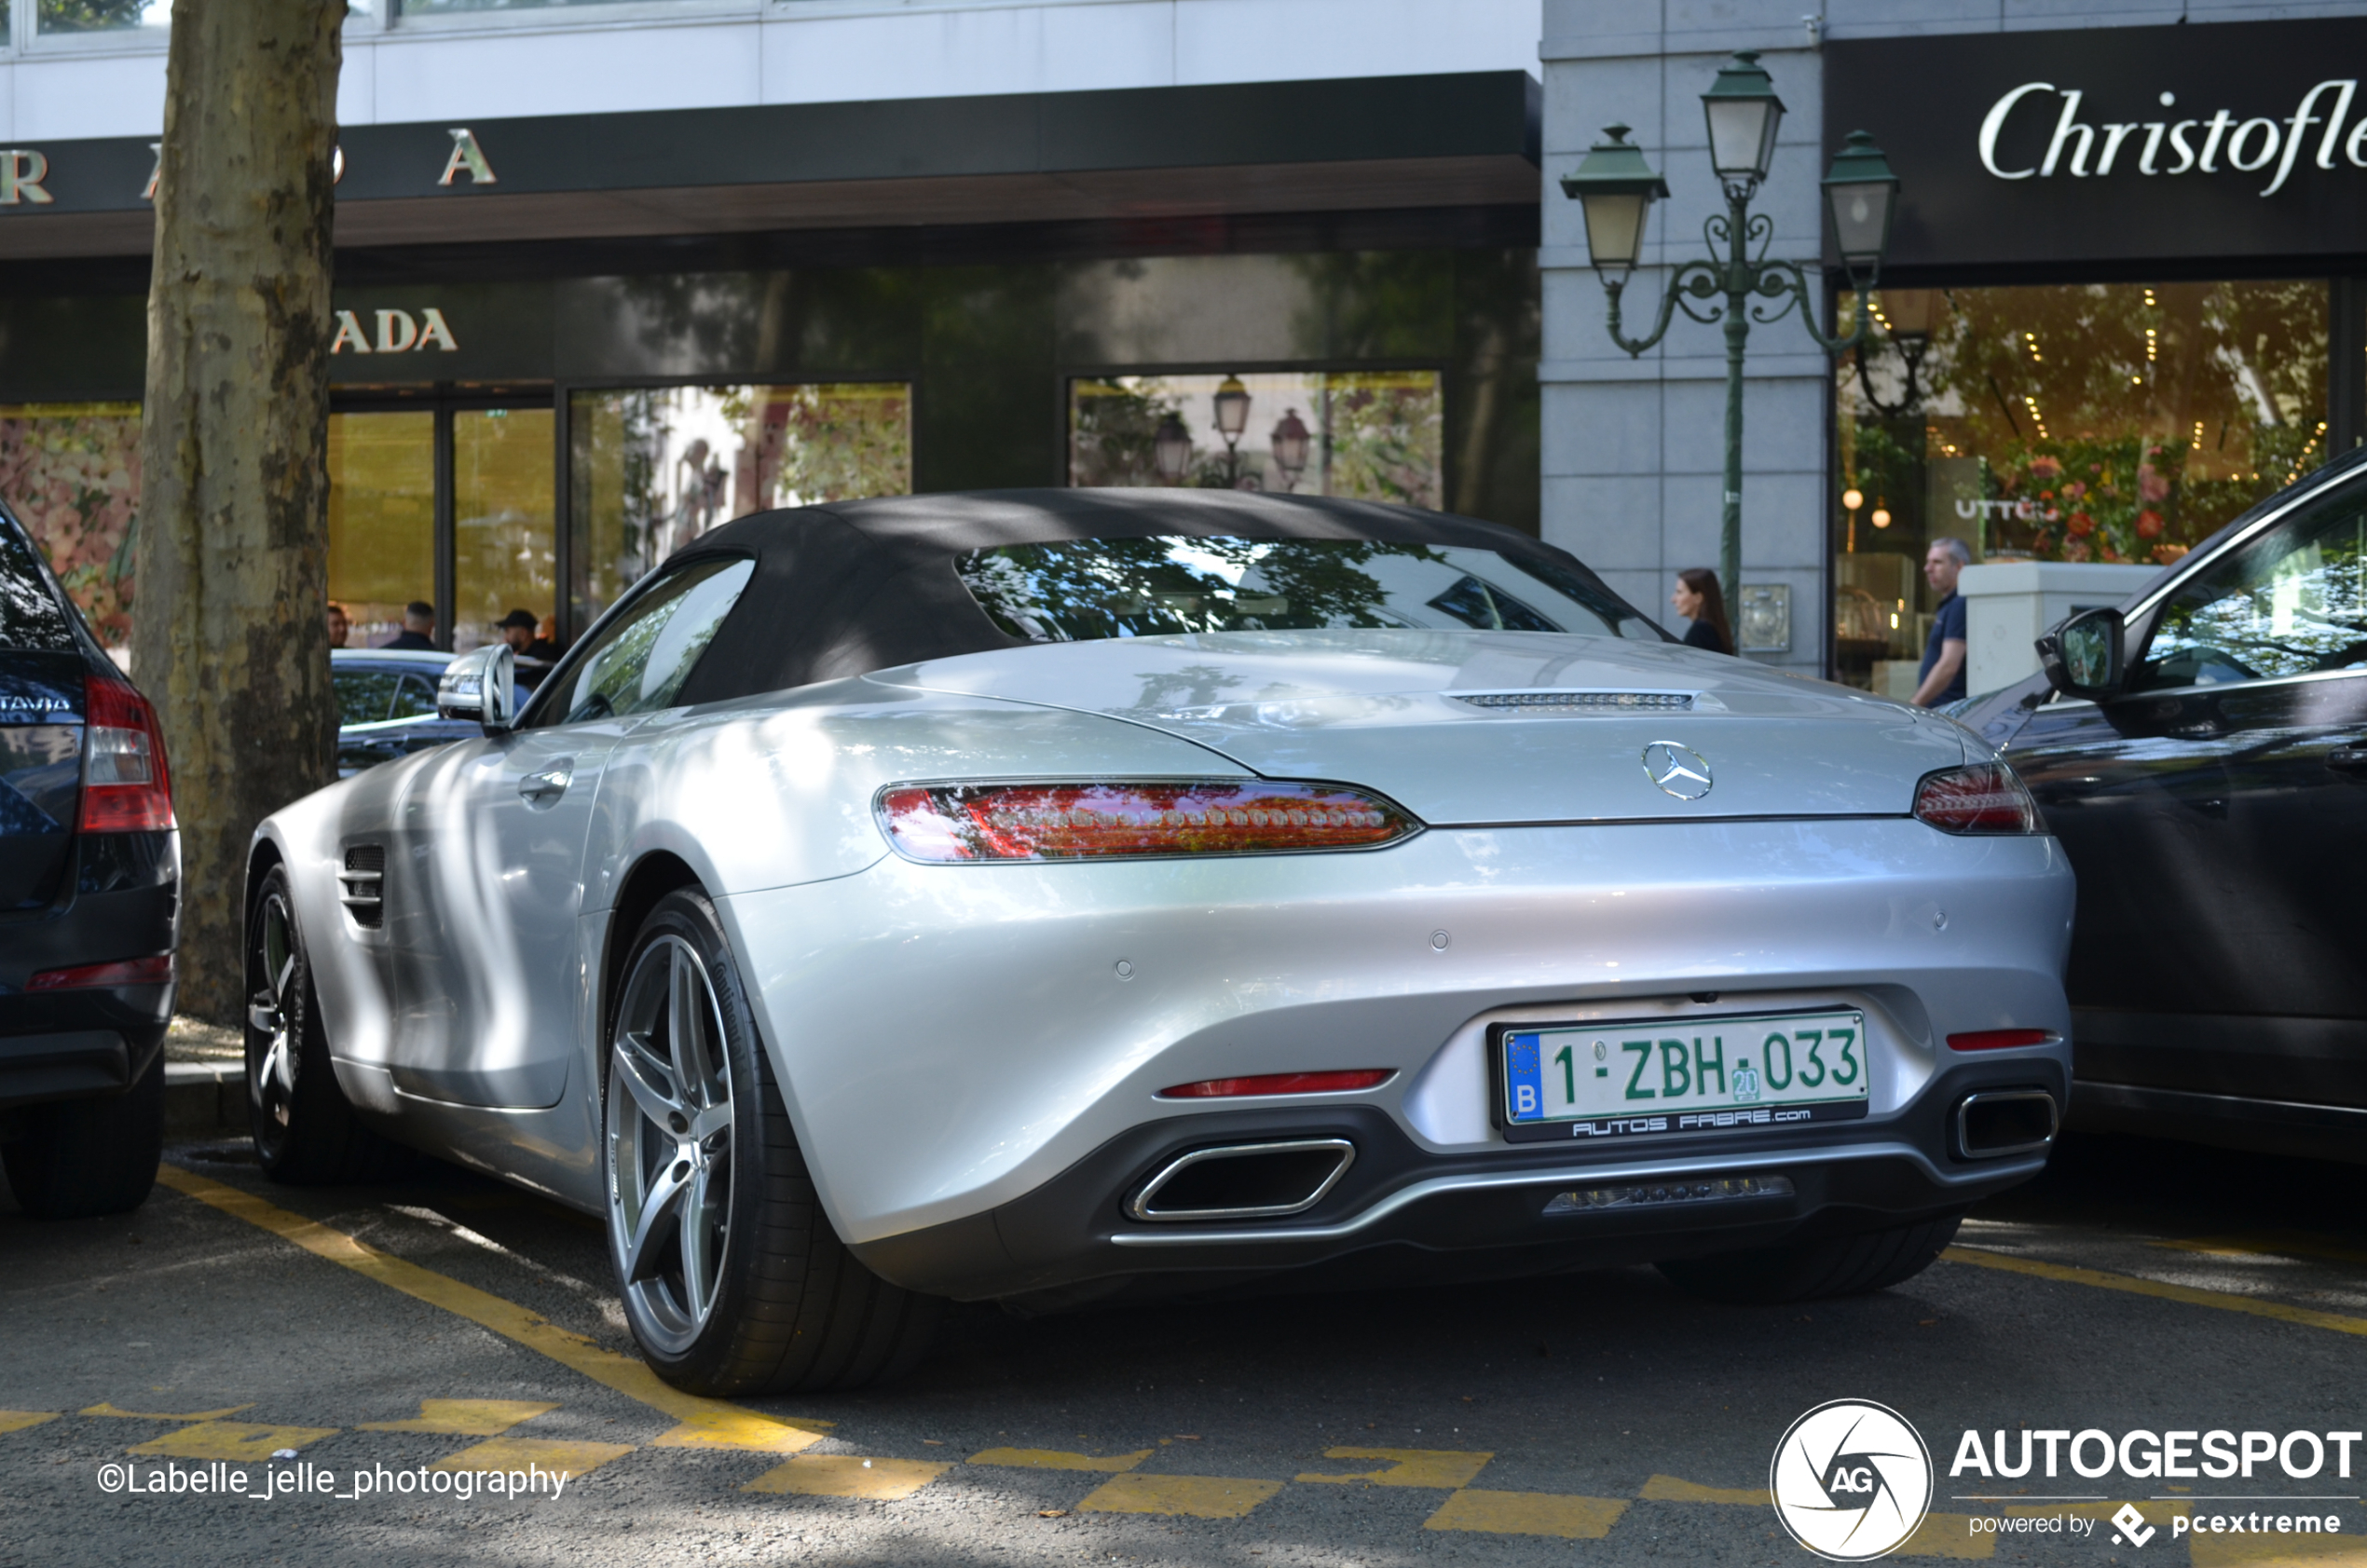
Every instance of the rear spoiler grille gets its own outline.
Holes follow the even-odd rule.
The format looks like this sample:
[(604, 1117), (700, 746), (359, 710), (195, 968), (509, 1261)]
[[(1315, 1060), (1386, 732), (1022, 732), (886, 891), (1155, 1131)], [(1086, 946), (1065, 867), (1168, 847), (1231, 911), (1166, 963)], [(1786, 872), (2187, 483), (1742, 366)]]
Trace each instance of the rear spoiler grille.
[(1456, 694), (1456, 700), (1483, 710), (1536, 714), (1611, 714), (1690, 711), (1696, 702), (1690, 692), (1530, 691)]

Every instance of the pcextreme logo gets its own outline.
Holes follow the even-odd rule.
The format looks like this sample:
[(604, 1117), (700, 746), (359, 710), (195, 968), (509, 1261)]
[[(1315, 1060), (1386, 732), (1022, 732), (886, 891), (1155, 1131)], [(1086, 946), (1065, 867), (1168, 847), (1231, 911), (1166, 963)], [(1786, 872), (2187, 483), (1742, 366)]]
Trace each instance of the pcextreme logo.
[(1907, 1541), (1923, 1521), (1932, 1495), (1935, 1466), (1918, 1431), (1895, 1411), (1869, 1401), (1843, 1399), (1822, 1404), (1796, 1420), (1780, 1439), (1771, 1464), (1770, 1493), (1780, 1521), (1803, 1548), (1829, 1561), (1854, 1562), (1882, 1557)]

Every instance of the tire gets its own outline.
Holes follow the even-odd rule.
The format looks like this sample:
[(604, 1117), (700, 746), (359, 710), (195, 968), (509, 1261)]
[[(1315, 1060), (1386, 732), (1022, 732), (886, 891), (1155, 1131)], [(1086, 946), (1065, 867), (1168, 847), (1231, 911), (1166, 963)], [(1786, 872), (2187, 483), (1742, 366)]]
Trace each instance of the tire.
[(247, 930), (245, 1075), (250, 1128), (261, 1168), (273, 1180), (289, 1185), (329, 1185), (379, 1179), (392, 1173), (400, 1160), (395, 1147), (362, 1124), (335, 1079), (308, 957), (293, 911), (292, 892), (284, 867), (275, 866), (267, 874), (251, 910)]
[(679, 890), (662, 898), (636, 936), (611, 1015), (605, 1064), (602, 1143), (610, 1249), (628, 1323), (650, 1366), (673, 1385), (708, 1397), (845, 1389), (889, 1381), (908, 1371), (926, 1351), (943, 1303), (888, 1284), (859, 1264), (836, 1235), (824, 1214), (754, 1024), (746, 990), (711, 903), (693, 890)]
[(1742, 1304), (1765, 1305), (1873, 1292), (1902, 1283), (1928, 1267), (1953, 1237), (1963, 1215), (1961, 1211), (1878, 1231), (1756, 1250), (1660, 1262), (1656, 1266), (1666, 1278), (1689, 1293), (1713, 1301)]
[(120, 1095), (53, 1103), (30, 1110), (28, 1130), (0, 1152), (0, 1158), (20, 1207), (28, 1215), (44, 1220), (70, 1220), (127, 1212), (141, 1206), (153, 1187), (162, 1150), (165, 1069), (160, 1049), (143, 1076)]

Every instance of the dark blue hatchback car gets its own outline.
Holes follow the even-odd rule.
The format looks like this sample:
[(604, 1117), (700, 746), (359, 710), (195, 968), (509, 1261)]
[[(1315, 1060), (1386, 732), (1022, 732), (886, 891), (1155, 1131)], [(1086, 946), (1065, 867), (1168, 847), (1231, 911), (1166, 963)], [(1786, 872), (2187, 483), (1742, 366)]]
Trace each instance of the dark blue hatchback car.
[(68, 1219), (136, 1207), (152, 1187), (161, 1149), (165, 1035), (172, 1007), (180, 855), (163, 741), (153, 709), (101, 648), (20, 525), (0, 511), (0, 1158), (20, 1207), (37, 1217)]

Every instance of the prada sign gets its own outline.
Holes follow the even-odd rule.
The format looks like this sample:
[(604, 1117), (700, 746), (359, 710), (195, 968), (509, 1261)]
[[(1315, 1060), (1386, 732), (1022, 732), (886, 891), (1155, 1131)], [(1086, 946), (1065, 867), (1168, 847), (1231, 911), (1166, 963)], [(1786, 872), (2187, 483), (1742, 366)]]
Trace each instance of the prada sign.
[(2367, 252), (2367, 18), (2324, 21), (2223, 23), (1837, 42), (1826, 48), (1826, 135), (1832, 148), (1853, 129), (1871, 131), (1902, 178), (1902, 200), (1889, 261), (1899, 266), (2285, 257), (2309, 267)]

